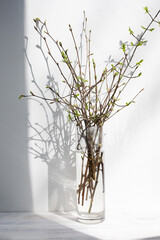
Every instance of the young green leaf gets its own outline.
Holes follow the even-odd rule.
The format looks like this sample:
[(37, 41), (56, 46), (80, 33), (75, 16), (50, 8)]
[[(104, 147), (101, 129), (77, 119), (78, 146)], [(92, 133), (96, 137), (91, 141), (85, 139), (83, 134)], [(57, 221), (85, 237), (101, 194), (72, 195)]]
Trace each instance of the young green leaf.
[(69, 123), (72, 119), (72, 118), (69, 112), (68, 117), (68, 118)]
[(20, 95), (18, 99), (20, 100), (21, 99), (26, 96), (24, 95)]
[(60, 41), (59, 43), (60, 47), (62, 47), (62, 43)]
[(74, 98), (76, 98), (80, 95), (78, 94), (76, 94), (75, 93)]
[(141, 71), (138, 75), (139, 78), (142, 74)]
[(78, 88), (82, 87), (81, 86), (81, 84), (77, 83), (76, 86)]
[(63, 59), (67, 60), (67, 56), (66, 55), (62, 50), (61, 54), (63, 58)]
[(87, 103), (86, 104), (86, 110), (88, 110), (89, 109)]
[(77, 77), (77, 78), (80, 83), (80, 80), (85, 83), (86, 82), (88, 82), (88, 80), (85, 80), (85, 79), (81, 77)]
[(140, 66), (140, 65), (143, 61), (143, 59), (140, 60), (140, 61), (135, 64), (139, 66)]
[(80, 116), (80, 115), (76, 109), (74, 111), (75, 116)]
[(32, 91), (31, 90), (30, 93), (33, 97), (34, 95)]
[(69, 30), (72, 31), (71, 25), (69, 23)]
[(126, 106), (129, 106), (132, 102), (133, 101), (128, 102), (130, 103), (126, 102)]
[(40, 21), (40, 18), (36, 17), (38, 18), (33, 19), (35, 23), (36, 22)]
[(113, 64), (112, 64), (111, 63), (112, 69), (112, 71), (117, 69), (116, 68)]
[(84, 81), (84, 83), (89, 81), (87, 80), (86, 80), (82, 78), (81, 79), (83, 83)]
[(142, 42), (139, 41), (137, 44), (137, 46), (142, 46)]
[(145, 27), (141, 25), (141, 28), (145, 30), (147, 29)]
[(149, 41), (141, 41), (142, 44), (144, 44), (148, 42)]
[(145, 10), (145, 13), (149, 13), (148, 7), (144, 7), (143, 9)]
[(117, 72), (113, 75), (116, 76), (118, 75), (118, 72)]
[(130, 26), (129, 29), (130, 35), (134, 34), (135, 33), (131, 30)]
[(121, 48), (123, 51), (124, 53), (126, 50), (126, 44), (124, 42), (121, 47)]

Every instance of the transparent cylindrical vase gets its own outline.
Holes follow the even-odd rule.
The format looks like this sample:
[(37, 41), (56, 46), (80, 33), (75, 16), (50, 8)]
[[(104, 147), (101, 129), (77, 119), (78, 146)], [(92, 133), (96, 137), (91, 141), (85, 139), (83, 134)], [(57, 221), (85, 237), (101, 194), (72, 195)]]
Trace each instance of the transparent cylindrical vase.
[(102, 128), (98, 126), (91, 127), (93, 128), (88, 128), (82, 138), (79, 142), (79, 149), (76, 153), (76, 165), (77, 187), (77, 202), (78, 220), (83, 223), (97, 223), (103, 221), (105, 217), (105, 202), (104, 169), (104, 153), (102, 147)]

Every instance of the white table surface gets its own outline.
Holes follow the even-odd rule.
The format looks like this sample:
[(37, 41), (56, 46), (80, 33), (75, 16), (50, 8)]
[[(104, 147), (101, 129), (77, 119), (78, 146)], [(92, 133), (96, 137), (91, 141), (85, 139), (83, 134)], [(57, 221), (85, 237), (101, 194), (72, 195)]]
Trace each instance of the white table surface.
[(58, 239), (79, 240), (96, 240), (100, 239), (105, 240), (131, 240), (135, 239), (142, 240), (160, 240), (160, 215), (156, 214), (147, 217), (127, 214), (113, 214), (107, 219), (102, 223), (94, 225), (85, 225), (77, 222), (76, 217), (73, 213), (62, 214), (50, 213), (36, 213), (18, 212), (13, 213), (0, 213), (0, 240), (49, 240), (53, 239), (60, 240)]

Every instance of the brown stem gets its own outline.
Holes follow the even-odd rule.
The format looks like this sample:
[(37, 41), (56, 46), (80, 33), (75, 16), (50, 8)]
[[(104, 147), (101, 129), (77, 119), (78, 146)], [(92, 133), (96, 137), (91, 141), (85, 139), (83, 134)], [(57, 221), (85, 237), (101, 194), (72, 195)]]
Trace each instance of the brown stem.
[(82, 187), (83, 177), (84, 177), (83, 173), (84, 161), (84, 156), (85, 158), (84, 154), (82, 157), (82, 161), (81, 172), (81, 179), (79, 187), (78, 196), (78, 204), (80, 204), (80, 196)]
[(84, 180), (83, 184), (82, 197), (82, 207), (84, 204), (84, 199), (85, 191), (85, 187), (88, 177), (87, 178), (88, 166), (88, 162), (87, 160), (86, 171), (85, 169)]

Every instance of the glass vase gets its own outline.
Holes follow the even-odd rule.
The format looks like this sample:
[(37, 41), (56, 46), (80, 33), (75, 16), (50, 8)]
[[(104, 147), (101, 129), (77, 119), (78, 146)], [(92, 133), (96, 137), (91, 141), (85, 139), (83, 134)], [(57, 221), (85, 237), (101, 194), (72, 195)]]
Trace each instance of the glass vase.
[(78, 220), (83, 223), (97, 223), (103, 221), (105, 217), (105, 202), (104, 169), (104, 154), (102, 146), (102, 126), (93, 126), (88, 128), (84, 131), (82, 133), (80, 129), (77, 130), (77, 140), (78, 138), (76, 157), (76, 165), (77, 187), (77, 202)]

